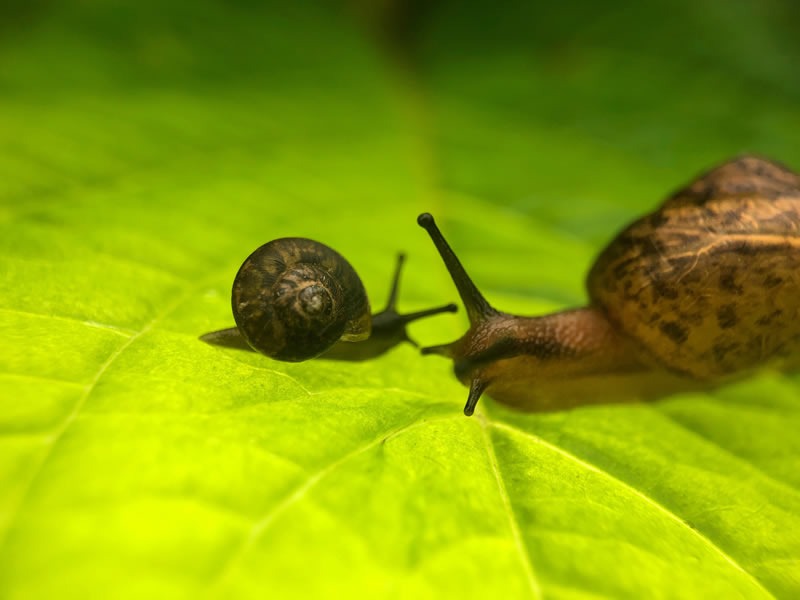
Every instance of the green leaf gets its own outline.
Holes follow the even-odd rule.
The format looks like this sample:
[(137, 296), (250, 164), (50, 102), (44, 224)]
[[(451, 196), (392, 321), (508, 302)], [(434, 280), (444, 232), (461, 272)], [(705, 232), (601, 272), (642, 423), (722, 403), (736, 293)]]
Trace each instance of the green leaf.
[[(0, 598), (386, 597), (403, 598), (797, 597), (800, 593), (800, 380), (772, 372), (711, 394), (684, 395), (648, 405), (595, 406), (548, 414), (517, 414), (486, 397), (471, 420), (460, 415), (466, 394), (446, 363), (405, 345), (370, 363), (284, 363), (200, 343), (198, 335), (231, 324), (229, 296), (233, 275), (248, 252), (273, 237), (300, 235), (322, 240), (347, 256), (362, 276), (375, 307), (384, 304), (397, 250), (410, 255), (399, 301), (406, 311), (455, 300), (455, 291), (415, 216), (431, 210), (490, 301), (504, 310), (533, 314), (584, 302), (582, 279), (597, 250), (616, 230), (697, 172), (741, 150), (762, 151), (797, 167), (800, 155), (791, 132), (800, 128), (795, 7), (778, 3), (695, 2), (550, 6), (440, 3), (407, 19), (414, 31), (397, 30), (387, 54), (358, 17), (332, 3), (216, 4), (86, 0), (79, 4), (20, 3), (7, 9), (0, 52)], [(423, 345), (456, 339), (467, 327), (462, 314), (415, 323), (410, 334)], [(412, 77), (391, 62), (398, 52), (414, 59)]]

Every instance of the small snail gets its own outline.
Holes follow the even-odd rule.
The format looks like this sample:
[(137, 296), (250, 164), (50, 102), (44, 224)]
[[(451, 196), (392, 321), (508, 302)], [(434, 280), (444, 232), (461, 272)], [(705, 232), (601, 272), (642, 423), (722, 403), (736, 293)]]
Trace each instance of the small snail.
[(668, 198), (659, 209), (628, 226), (603, 250), (588, 274), (589, 306), (539, 317), (517, 317), (493, 309), (474, 285), (428, 213), (420, 216), (417, 222), (430, 234), (465, 304), (472, 327), (454, 343), (422, 349), (454, 359), (455, 375), (470, 388), (464, 414), (471, 415), (484, 390), (500, 402), (532, 411), (596, 402), (653, 398), (678, 391), (704, 388), (724, 382), (764, 365), (797, 369), (800, 352), (800, 176), (780, 164), (746, 155), (720, 165)]
[(370, 316), (369, 302), (362, 282), (348, 261), (327, 245), (304, 238), (282, 238), (263, 244), (244, 261), (235, 278), (232, 291), (232, 308), (237, 327), (204, 334), (200, 339), (212, 344), (257, 351), (277, 360), (297, 362), (321, 356), (338, 360), (364, 360), (379, 356), (403, 340), (415, 343), (406, 334), (406, 325), (414, 320), (445, 312), (455, 312), (458, 308), (453, 304), (404, 315), (396, 313), (397, 294), (404, 255), (399, 255), (388, 304), (385, 310)]

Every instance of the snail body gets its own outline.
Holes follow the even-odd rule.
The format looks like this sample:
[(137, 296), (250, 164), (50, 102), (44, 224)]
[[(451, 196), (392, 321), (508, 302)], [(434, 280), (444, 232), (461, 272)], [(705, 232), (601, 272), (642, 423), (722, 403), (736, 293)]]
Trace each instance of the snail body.
[(273, 240), (256, 249), (242, 264), (233, 282), (231, 302), (236, 326), (202, 335), (200, 339), (212, 344), (259, 352), (277, 360), (298, 362), (322, 356), (336, 360), (364, 360), (377, 357), (404, 340), (413, 343), (406, 333), (406, 325), (417, 319), (444, 312), (455, 312), (456, 306), (452, 304), (405, 315), (398, 314), (395, 307), (404, 255), (399, 256), (388, 304), (385, 310), (372, 315), (366, 291), (357, 273), (346, 259), (333, 249), (317, 241), (294, 237)]
[(470, 415), (484, 390), (500, 402), (533, 411), (613, 400), (646, 399), (680, 391), (710, 387), (743, 375), (765, 365), (796, 368), (800, 347), (800, 176), (781, 165), (758, 157), (744, 156), (720, 165), (672, 195), (659, 209), (628, 226), (600, 253), (587, 278), (590, 306), (539, 317), (518, 317), (496, 310), (483, 298), (427, 213), (417, 220), (431, 235), (465, 303), (472, 327), (456, 342), (422, 350), (453, 358), (456, 377), (471, 388), (465, 412)]

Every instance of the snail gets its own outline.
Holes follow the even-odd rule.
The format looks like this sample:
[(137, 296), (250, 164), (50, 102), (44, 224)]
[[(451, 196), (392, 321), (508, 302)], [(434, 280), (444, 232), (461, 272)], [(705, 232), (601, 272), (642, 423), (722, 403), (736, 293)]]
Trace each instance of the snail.
[(453, 359), (456, 377), (470, 388), (464, 413), (471, 416), (482, 393), (487, 392), (497, 401), (526, 410), (544, 410), (597, 402), (644, 399), (719, 385), (766, 365), (784, 369), (797, 368), (800, 351), (800, 176), (779, 163), (752, 156), (741, 156), (716, 167), (669, 197), (660, 208), (629, 225), (599, 254), (587, 277), (589, 304), (585, 307), (537, 317), (518, 317), (494, 309), (474, 285), (428, 213), (420, 215), (417, 222), (429, 233), (459, 292), (468, 313), (471, 328), (456, 342), (422, 349), (424, 354), (438, 354)]
[(399, 255), (387, 306), (383, 311), (371, 315), (369, 301), (361, 280), (349, 262), (333, 249), (319, 242), (304, 238), (280, 238), (262, 245), (245, 260), (235, 278), (232, 290), (232, 308), (237, 327), (207, 333), (199, 338), (211, 344), (256, 351), (281, 361), (298, 362), (321, 356), (337, 360), (365, 360), (379, 356), (404, 340), (416, 345), (407, 335), (406, 325), (415, 320), (440, 313), (457, 311), (456, 305), (452, 304), (403, 315), (397, 314), (396, 305), (400, 276), (405, 256)]

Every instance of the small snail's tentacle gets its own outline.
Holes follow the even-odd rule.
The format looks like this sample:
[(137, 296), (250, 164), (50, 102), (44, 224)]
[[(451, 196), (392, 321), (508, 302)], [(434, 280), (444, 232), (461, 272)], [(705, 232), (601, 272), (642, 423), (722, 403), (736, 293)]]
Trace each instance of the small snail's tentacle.
[(398, 315), (398, 318), (406, 324), (426, 317), (447, 312), (453, 313), (457, 312), (458, 308), (456, 304), (450, 302), (449, 304), (429, 309), (419, 311), (402, 315)]
[(405, 253), (398, 253), (396, 266), (391, 286), (389, 297), (384, 311), (392, 311), (396, 310), (396, 306), (399, 289), (399, 285), (401, 273), (406, 257)]
[(422, 213), (417, 220), (419, 225), (427, 231), (440, 254), (456, 286), (468, 313), (470, 322), (473, 326), (494, 316), (500, 314), (487, 301), (467, 274), (462, 265), (439, 230), (432, 216), (428, 213)]
[(454, 358), (454, 349), (455, 343), (449, 343), (421, 348), (421, 354), (426, 355), (432, 354), (436, 354), (450, 358)]
[(210, 332), (200, 336), (200, 340), (209, 344), (236, 349), (256, 352), (247, 342), (241, 334), (237, 327), (224, 329)]
[[(458, 309), (457, 304), (451, 303), (442, 306), (401, 315), (396, 312), (396, 307), (399, 288), (399, 284), (402, 270), (406, 257), (405, 253), (399, 253), (397, 257), (397, 263), (390, 290), (389, 298), (385, 309), (379, 313), (373, 314), (373, 327), (375, 327), (375, 318), (379, 315), (390, 315), (405, 324), (430, 316), (447, 312), (456, 313)], [(416, 345), (410, 338), (406, 340)]]

